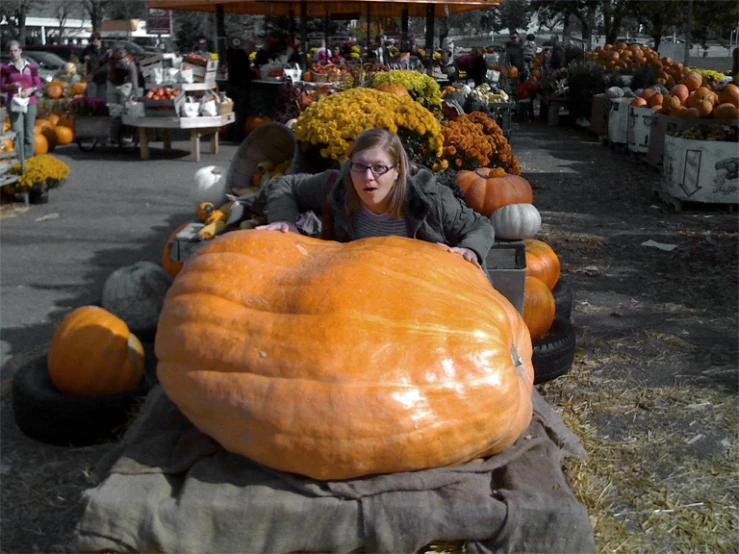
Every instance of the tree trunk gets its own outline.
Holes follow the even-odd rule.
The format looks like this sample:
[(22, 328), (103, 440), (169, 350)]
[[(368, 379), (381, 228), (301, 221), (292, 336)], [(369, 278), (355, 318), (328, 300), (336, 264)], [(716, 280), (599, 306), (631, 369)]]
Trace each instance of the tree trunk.
[(586, 24), (583, 28), (584, 34), (583, 38), (587, 39), (587, 47), (590, 52), (593, 48), (592, 40), (592, 36), (596, 23), (596, 10), (595, 5), (589, 4), (587, 8), (586, 19)]
[(563, 15), (563, 30), (562, 43), (567, 47), (570, 43), (570, 36), (571, 32), (570, 25), (570, 18), (571, 14), (568, 12)]
[(20, 4), (18, 11), (18, 40), (22, 47), (26, 45), (26, 8), (25, 4)]

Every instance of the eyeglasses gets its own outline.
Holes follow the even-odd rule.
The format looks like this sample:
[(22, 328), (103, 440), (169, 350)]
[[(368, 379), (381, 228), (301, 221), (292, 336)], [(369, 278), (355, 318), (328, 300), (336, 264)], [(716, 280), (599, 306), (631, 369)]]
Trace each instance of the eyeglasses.
[(368, 165), (356, 162), (352, 162), (350, 165), (350, 170), (353, 172), (363, 174), (369, 169), (374, 176), (380, 176), (385, 174), (392, 169), (396, 167), (397, 164), (392, 166), (387, 166), (383, 164), (378, 164)]

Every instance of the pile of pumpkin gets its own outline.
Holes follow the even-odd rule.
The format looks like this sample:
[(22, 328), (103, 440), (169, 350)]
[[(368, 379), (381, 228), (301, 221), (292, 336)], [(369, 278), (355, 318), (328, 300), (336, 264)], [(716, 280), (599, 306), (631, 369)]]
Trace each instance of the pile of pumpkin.
[(541, 215), (533, 203), (533, 193), (530, 183), (521, 176), (508, 174), (499, 168), (483, 168), (472, 171), (463, 170), (457, 174), (455, 182), (465, 194), (465, 202), (468, 207), (491, 219), (497, 239), (524, 240), (526, 261), (523, 314), (523, 318), (534, 341), (542, 338), (549, 332), (555, 319), (556, 307), (553, 291), (560, 278), (560, 261), (554, 250), (546, 242), (534, 239), (541, 227)]
[[(54, 100), (66, 97), (67, 98), (75, 98), (84, 96), (87, 84), (85, 81), (81, 81), (71, 84), (61, 81), (51, 81), (47, 86), (45, 92), (47, 97)], [(65, 93), (65, 86), (68, 87), (66, 96)]]
[(680, 117), (688, 119), (711, 118), (726, 120), (734, 120), (739, 119), (739, 86), (732, 83), (728, 83), (713, 91), (703, 79), (700, 73), (691, 71), (665, 95), (656, 88), (646, 88), (630, 104), (636, 107), (649, 107), (660, 110), (661, 113), (674, 117)]
[(42, 155), (52, 151), (58, 146), (71, 144), (74, 140), (74, 121), (65, 115), (51, 113), (39, 118), (35, 121), (34, 130), (34, 155)]

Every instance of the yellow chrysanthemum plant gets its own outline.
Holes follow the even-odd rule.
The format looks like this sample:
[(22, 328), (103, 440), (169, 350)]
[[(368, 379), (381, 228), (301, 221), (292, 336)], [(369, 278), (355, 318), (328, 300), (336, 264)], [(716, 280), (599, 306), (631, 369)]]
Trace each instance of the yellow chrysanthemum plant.
[(456, 120), (445, 122), (441, 130), (444, 137), (444, 145), (441, 161), (446, 162), (447, 166), (455, 170), (472, 170), (484, 167), (488, 168), (501, 167), (506, 173), (520, 175), (520, 167), (518, 158), (511, 153), (511, 147), (504, 135), (500, 126), (492, 119), (482, 112), (474, 112), (459, 116)]
[(413, 99), (432, 112), (439, 119), (441, 119), (441, 90), (439, 84), (430, 76), (417, 71), (403, 70), (392, 70), (387, 72), (379, 72), (374, 74), (372, 82), (372, 87), (377, 87), (382, 84), (387, 83), (396, 83), (406, 88)]
[(20, 163), (15, 164), (8, 169), (8, 174), (19, 175), (19, 179), (13, 187), (17, 190), (21, 190), (40, 189), (45, 188), (52, 189), (61, 185), (68, 175), (70, 171), (69, 166), (54, 156), (48, 155), (39, 155), (31, 158), (26, 161), (24, 172)]
[(443, 139), (440, 125), (432, 113), (407, 96), (403, 97), (371, 88), (355, 88), (333, 94), (313, 103), (300, 115), (294, 128), (296, 138), (305, 152), (313, 148), (318, 149), (320, 156), (335, 166), (347, 159), (348, 153), (355, 139), (364, 131), (374, 128), (384, 128), (399, 135), (412, 161), (428, 165), (428, 159), (440, 159), (443, 149)]

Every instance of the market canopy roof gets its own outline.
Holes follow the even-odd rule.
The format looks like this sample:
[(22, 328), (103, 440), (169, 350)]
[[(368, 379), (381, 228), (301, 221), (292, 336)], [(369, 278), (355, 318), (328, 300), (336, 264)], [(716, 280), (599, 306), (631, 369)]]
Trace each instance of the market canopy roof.
[[(358, 19), (366, 15), (368, 3), (372, 17), (400, 17), (407, 8), (409, 16), (426, 17), (428, 4), (434, 4), (434, 16), (440, 17), (459, 12), (494, 7), (500, 5), (502, 0), (408, 0), (401, 2), (394, 0), (367, 0), (346, 2), (337, 0), (306, 0), (307, 16), (316, 17), (332, 16)], [(274, 16), (300, 14), (300, 0), (149, 0), (148, 4), (149, 8), (185, 11), (198, 11), (215, 12), (219, 4), (225, 13), (233, 13)]]

